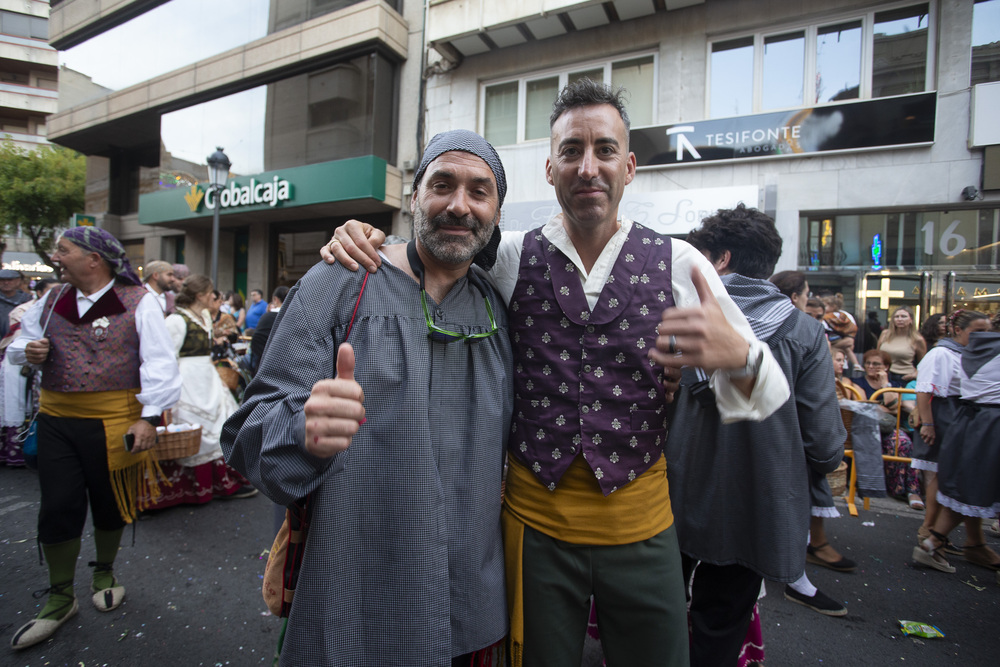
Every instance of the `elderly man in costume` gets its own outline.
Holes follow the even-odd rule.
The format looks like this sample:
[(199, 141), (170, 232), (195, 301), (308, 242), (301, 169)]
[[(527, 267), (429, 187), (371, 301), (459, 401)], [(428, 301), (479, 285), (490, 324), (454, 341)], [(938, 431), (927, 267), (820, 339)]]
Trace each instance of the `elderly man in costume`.
[(121, 605), (125, 591), (112, 572), (124, 525), (136, 519), (136, 499), (144, 492), (158, 497), (158, 467), (152, 451), (162, 411), (176, 403), (182, 386), (161, 310), (154, 296), (145, 290), (130, 265), (122, 245), (107, 231), (94, 227), (75, 227), (63, 233), (51, 258), (59, 265), (66, 285), (48, 292), (22, 319), (22, 334), (7, 350), (13, 363), (38, 365), (43, 369), (38, 423), (38, 467), (41, 495), (38, 538), (49, 569), (48, 601), (38, 616), (13, 635), (12, 648), (22, 649), (45, 640), (79, 610), (73, 584), (89, 499), (96, 551), (91, 589), (93, 606), (107, 612)]
[[(688, 665), (686, 608), (680, 558), (670, 505), (663, 449), (667, 433), (669, 392), (663, 386), (684, 365), (707, 369), (723, 420), (764, 419), (789, 398), (787, 382), (766, 345), (759, 342), (706, 259), (689, 245), (666, 237), (617, 215), (624, 188), (635, 177), (635, 155), (628, 150), (628, 117), (620, 92), (584, 78), (562, 89), (551, 117), (550, 157), (546, 161), (545, 177), (554, 188), (563, 212), (535, 231), (504, 233), (492, 275), (509, 306), (515, 357), (514, 408), (504, 511), (505, 546), (511, 615), (511, 644), (515, 665), (579, 666), (592, 595), (595, 599), (603, 647), (611, 665)], [(355, 224), (339, 229), (332, 250), (351, 268), (360, 261), (372, 271), (378, 258), (365, 253), (370, 226)]]
[(502, 165), (494, 149), (476, 133), (458, 130), (436, 135), (429, 143), (414, 178), (411, 203), (416, 241), (386, 248), (382, 269), (373, 274), (355, 273), (339, 265), (317, 264), (298, 282), (285, 299), (256, 376), (248, 388), (243, 406), (226, 424), (222, 440), (228, 461), (273, 500), (283, 505), (310, 494), (313, 514), (281, 654), (281, 665), (385, 664), (435, 666), (502, 664), (500, 653), (507, 630), (500, 518), (502, 465), (512, 407), (511, 354), (506, 313), (499, 295), (472, 261), (491, 266), (489, 241), (500, 241), (496, 223), (507, 186)]

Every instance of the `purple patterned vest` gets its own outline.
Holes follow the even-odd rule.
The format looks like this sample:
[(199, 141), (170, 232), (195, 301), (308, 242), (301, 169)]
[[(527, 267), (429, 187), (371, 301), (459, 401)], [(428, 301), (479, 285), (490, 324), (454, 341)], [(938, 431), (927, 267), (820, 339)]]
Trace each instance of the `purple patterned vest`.
[[(46, 332), (51, 344), (49, 356), (42, 368), (42, 389), (60, 392), (95, 392), (140, 388), (139, 338), (136, 329), (135, 311), (140, 301), (148, 293), (143, 287), (116, 284), (98, 300), (83, 317), (79, 319), (76, 303), (76, 288), (67, 288), (56, 304)], [(48, 317), (49, 304), (45, 303), (42, 322)], [(108, 320), (107, 326), (100, 326), (102, 317)]]
[(589, 308), (576, 266), (543, 236), (541, 228), (525, 233), (518, 277), (509, 308), (515, 363), (515, 400), (510, 453), (527, 466), (550, 491), (581, 451), (606, 496), (641, 475), (659, 458), (665, 441), (666, 423), (662, 368), (653, 364), (646, 355), (655, 342), (657, 326), (663, 310), (674, 305), (671, 287), (671, 239), (634, 223), (593, 311)]

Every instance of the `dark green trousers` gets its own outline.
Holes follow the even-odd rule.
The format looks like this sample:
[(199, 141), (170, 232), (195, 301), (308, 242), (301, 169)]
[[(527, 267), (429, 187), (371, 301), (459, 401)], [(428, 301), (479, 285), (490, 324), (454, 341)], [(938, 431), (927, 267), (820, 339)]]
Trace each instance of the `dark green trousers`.
[(526, 526), (523, 545), (524, 667), (580, 667), (590, 608), (590, 596), (594, 596), (602, 645), (608, 667), (687, 667), (689, 663), (688, 625), (681, 559), (674, 526), (643, 542), (617, 546), (590, 546), (570, 544), (550, 537)]

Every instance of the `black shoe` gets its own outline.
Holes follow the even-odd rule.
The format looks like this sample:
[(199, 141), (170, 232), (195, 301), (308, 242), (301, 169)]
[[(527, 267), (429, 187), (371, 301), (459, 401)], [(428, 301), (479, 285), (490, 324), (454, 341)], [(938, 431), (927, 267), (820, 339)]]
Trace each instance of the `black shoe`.
[(786, 585), (784, 593), (785, 598), (792, 601), (807, 607), (821, 614), (831, 616), (845, 616), (848, 612), (846, 608), (817, 589), (816, 593), (811, 597), (801, 594), (790, 586)]
[(245, 485), (241, 487), (234, 493), (225, 497), (236, 499), (250, 498), (258, 494), (258, 489), (257, 489), (251, 485)]
[(857, 563), (845, 557), (841, 557), (837, 562), (830, 562), (822, 559), (816, 554), (819, 550), (828, 545), (828, 542), (816, 547), (809, 545), (807, 547), (807, 555), (806, 559), (808, 563), (818, 565), (839, 572), (851, 572), (857, 569)]

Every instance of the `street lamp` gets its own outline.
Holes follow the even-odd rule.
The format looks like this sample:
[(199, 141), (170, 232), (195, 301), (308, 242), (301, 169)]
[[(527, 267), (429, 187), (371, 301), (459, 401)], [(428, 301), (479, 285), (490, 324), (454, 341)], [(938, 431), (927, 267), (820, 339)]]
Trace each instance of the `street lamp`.
[(231, 162), (220, 146), (216, 151), (207, 158), (210, 185), (214, 193), (211, 259), (211, 278), (214, 288), (218, 290), (218, 261), (219, 239), (219, 223), (221, 203), (219, 194), (226, 188)]

